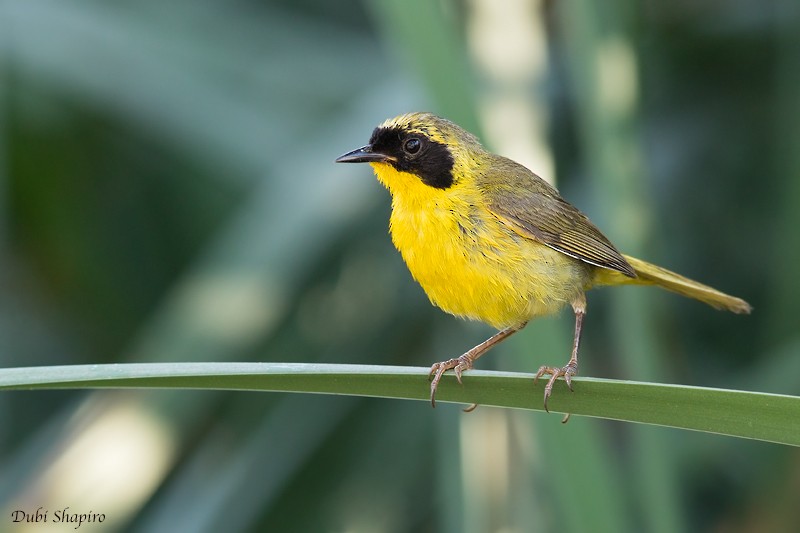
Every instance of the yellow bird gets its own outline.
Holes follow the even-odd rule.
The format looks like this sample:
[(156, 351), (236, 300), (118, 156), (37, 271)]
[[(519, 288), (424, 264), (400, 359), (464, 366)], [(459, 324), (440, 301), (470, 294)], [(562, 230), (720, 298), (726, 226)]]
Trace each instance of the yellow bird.
[(571, 391), (571, 379), (578, 371), (578, 350), (582, 324), (586, 309), (585, 291), (597, 286), (634, 284), (655, 285), (721, 309), (748, 314), (752, 307), (740, 298), (733, 297), (652, 264), (620, 253), (583, 213), (562, 198), (554, 187), (520, 164), (486, 150), (475, 136), (449, 121), (429, 113), (408, 113), (388, 120), (375, 128), (367, 145), (340, 156), (335, 162), (370, 164), (379, 180), (392, 195), (391, 236), (415, 280), (420, 284), (433, 304), (453, 315), (485, 322), (501, 331), (458, 357), (434, 364), (431, 368), (431, 402), (435, 406), (435, 391), (444, 371), (453, 370), (460, 384), (462, 371), (472, 368), (475, 361), (495, 345), (524, 327), (531, 319), (556, 312), (570, 304), (575, 314), (574, 340), (570, 359), (564, 367), (541, 366), (533, 382), (545, 375), (551, 375), (544, 392), (544, 408), (557, 378), (563, 377)]

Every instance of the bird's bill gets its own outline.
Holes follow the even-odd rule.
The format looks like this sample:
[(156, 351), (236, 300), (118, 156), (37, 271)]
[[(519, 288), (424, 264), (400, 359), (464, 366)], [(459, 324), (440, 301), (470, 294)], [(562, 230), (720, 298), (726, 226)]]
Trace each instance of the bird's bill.
[(388, 162), (393, 160), (393, 158), (379, 152), (372, 152), (372, 145), (367, 145), (342, 155), (335, 160), (335, 162), (342, 163), (361, 163)]

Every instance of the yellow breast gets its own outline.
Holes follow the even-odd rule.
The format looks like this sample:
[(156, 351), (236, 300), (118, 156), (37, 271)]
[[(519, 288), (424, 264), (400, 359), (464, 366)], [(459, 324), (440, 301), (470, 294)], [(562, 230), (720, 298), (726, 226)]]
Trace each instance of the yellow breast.
[(589, 275), (585, 265), (540, 243), (521, 236), (509, 229), (484, 207), (487, 203), (480, 190), (459, 183), (447, 189), (438, 189), (422, 184), (416, 176), (398, 171), (386, 164), (373, 164), (377, 177), (392, 193), (392, 212), (390, 226), (392, 238), (413, 276), (421, 285), (432, 302), (447, 312), (462, 317), (480, 320), (498, 328), (517, 326), (534, 317), (552, 313), (574, 300)]

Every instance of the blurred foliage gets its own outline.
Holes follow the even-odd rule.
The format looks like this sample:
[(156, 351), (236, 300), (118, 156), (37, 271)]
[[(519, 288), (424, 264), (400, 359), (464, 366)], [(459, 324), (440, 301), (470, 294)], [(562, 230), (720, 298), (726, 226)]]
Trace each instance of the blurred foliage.
[[(531, 135), (553, 158), (561, 193), (591, 216), (621, 248), (750, 300), (756, 311), (749, 317), (730, 316), (658, 291), (633, 288), (592, 293), (582, 352), (582, 374), (800, 394), (800, 282), (796, 275), (800, 197), (800, 7), (793, 1), (655, 2), (523, 1), (496, 4), (484, 1), (258, 2), (5, 0), (0, 5), (0, 357), (2, 366), (147, 361), (287, 361), (426, 365), (461, 352), (491, 332), (453, 319), (432, 308), (411, 279), (386, 234), (389, 198), (365, 169), (331, 163), (336, 156), (365, 142), (377, 122), (404, 111), (428, 108), (481, 133), (492, 149), (510, 155), (521, 123), (540, 124)], [(0, 399), (0, 503), (3, 529), (13, 509), (62, 508), (108, 515), (94, 530), (164, 531), (446, 531), (797, 530), (800, 455), (792, 448), (657, 428), (637, 428), (576, 417), (563, 427), (556, 416), (484, 408), (467, 416), (445, 404), (434, 411), (419, 403), (254, 393), (122, 392), (6, 392)], [(540, 320), (480, 364), (527, 371), (565, 359), (571, 338), (567, 317)], [(520, 100), (522, 112), (502, 114), (502, 103)]]

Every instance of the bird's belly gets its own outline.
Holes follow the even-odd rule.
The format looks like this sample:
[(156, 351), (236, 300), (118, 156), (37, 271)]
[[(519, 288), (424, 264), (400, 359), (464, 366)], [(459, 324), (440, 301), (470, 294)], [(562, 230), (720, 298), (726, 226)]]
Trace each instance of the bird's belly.
[(542, 244), (514, 233), (492, 218), (454, 220), (446, 217), (435, 219), (431, 216), (418, 217), (413, 225), (392, 220), (392, 237), (414, 278), (419, 282), (432, 302), (446, 312), (459, 316), (483, 321), (497, 328), (519, 325), (535, 317), (556, 312), (566, 304), (571, 303), (584, 288), (589, 274), (586, 265)]

